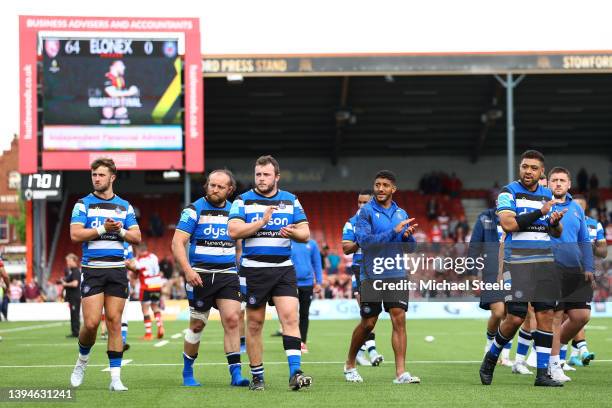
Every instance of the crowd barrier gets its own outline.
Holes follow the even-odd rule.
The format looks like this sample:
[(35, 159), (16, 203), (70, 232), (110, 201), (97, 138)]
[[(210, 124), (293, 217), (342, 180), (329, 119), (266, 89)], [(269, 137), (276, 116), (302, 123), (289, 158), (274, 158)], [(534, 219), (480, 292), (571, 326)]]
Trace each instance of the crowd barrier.
[[(486, 318), (490, 312), (480, 309), (477, 302), (443, 301), (418, 302), (414, 301), (409, 304), (408, 319), (473, 319)], [(67, 303), (49, 302), (51, 303), (10, 303), (8, 309), (8, 321), (53, 321), (70, 320), (69, 308)], [(359, 319), (359, 309), (355, 299), (326, 299), (324, 300), (314, 300), (310, 306), (310, 320), (338, 320)], [(165, 302), (165, 308), (162, 315), (165, 320), (188, 320), (190, 315), (187, 300), (172, 300)], [(595, 302), (591, 304), (593, 317), (612, 317), (612, 302)], [(142, 321), (143, 317), (140, 302), (130, 301), (127, 306), (126, 314), (128, 321)], [(273, 307), (268, 306), (266, 319), (277, 319), (276, 313)], [(213, 309), (210, 316), (210, 320), (219, 320), (219, 313)], [(383, 312), (380, 318), (388, 319), (389, 315)]]

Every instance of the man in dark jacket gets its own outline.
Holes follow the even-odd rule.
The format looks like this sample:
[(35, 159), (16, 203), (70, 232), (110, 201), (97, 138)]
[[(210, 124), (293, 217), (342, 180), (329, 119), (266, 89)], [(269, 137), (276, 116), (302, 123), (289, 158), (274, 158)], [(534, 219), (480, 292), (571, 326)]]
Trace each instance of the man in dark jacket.
[(61, 279), (61, 283), (65, 290), (65, 294), (64, 299), (69, 303), (71, 320), (71, 334), (66, 337), (73, 338), (78, 337), (80, 328), (80, 313), (81, 299), (80, 288), (81, 272), (79, 266), (79, 259), (75, 254), (71, 253), (66, 256), (66, 261), (65, 276)]

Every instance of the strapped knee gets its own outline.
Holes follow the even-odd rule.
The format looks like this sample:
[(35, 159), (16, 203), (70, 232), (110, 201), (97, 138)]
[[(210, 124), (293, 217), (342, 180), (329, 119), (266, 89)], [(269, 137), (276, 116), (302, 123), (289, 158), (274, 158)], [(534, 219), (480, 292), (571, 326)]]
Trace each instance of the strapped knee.
[(185, 334), (185, 341), (191, 344), (198, 344), (200, 341), (202, 334), (202, 332), (195, 333), (195, 332), (190, 329), (188, 329)]

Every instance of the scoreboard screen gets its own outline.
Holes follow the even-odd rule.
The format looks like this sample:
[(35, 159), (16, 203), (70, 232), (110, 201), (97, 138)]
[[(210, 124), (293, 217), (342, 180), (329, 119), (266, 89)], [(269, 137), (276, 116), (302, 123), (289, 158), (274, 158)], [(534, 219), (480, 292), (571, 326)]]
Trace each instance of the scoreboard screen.
[(57, 39), (45, 38), (42, 45), (43, 67), (43, 150), (182, 150), (182, 69), (177, 40), (152, 40), (120, 38)]

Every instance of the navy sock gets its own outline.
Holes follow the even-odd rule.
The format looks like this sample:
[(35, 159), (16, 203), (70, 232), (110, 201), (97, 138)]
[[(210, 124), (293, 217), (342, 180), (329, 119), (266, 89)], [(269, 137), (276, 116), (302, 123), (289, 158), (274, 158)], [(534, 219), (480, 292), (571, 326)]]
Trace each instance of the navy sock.
[(536, 348), (537, 356), (537, 369), (544, 369), (548, 368), (553, 339), (553, 333), (537, 329), (533, 334), (534, 343)]
[(255, 366), (251, 365), (250, 366), (251, 376), (252, 374), (253, 379), (258, 378), (262, 380), (264, 379), (264, 368), (263, 363), (260, 364)]
[(505, 337), (501, 334), (499, 328), (490, 349), (489, 352), (493, 357), (498, 358), (501, 352), (501, 351), (504, 347), (511, 339)]
[(78, 344), (79, 350), (80, 355), (85, 356), (89, 355), (89, 354), (91, 350), (92, 346), (83, 346), (79, 340)]
[(230, 374), (233, 378), (237, 375), (241, 376), (241, 363), (240, 352), (231, 352), (226, 354), (227, 361), (228, 363), (228, 367)]

